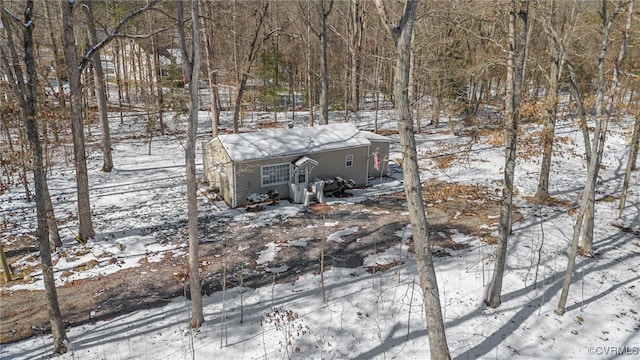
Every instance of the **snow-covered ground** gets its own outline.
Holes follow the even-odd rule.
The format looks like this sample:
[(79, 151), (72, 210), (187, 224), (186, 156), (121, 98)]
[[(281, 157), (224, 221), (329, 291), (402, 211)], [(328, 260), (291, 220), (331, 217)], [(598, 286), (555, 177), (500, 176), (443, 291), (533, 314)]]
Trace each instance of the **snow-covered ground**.
[[(555, 315), (575, 216), (565, 208), (535, 205), (522, 199), (535, 193), (541, 152), (536, 145), (522, 146), (523, 153), (533, 147), (533, 155), (519, 160), (516, 169), (517, 204), (525, 219), (515, 223), (509, 245), (501, 306), (493, 310), (483, 305), (484, 293), (492, 275), (494, 247), (473, 236), (453, 231), (452, 239), (469, 246), (461, 251), (446, 250), (450, 256), (434, 257), (449, 346), (452, 356), (459, 359), (587, 359), (640, 358), (640, 172), (634, 172), (623, 218), (617, 218), (617, 204), (628, 151), (627, 122), (611, 125), (597, 192), (594, 258), (578, 258), (565, 316)], [(406, 245), (410, 235), (410, 228), (397, 233), (398, 245), (365, 259), (360, 268), (333, 268), (324, 274), (326, 300), (323, 304), (319, 274), (303, 274), (293, 282), (256, 288), (236, 287), (223, 294), (218, 292), (204, 298), (205, 325), (196, 331), (188, 328), (190, 305), (185, 298), (175, 298), (164, 307), (142, 310), (104, 321), (68, 328), (70, 351), (59, 359), (423, 359), (428, 357), (428, 339), (415, 262)], [(186, 247), (160, 242), (148, 235), (150, 229), (176, 230), (170, 225), (186, 219), (183, 135), (155, 136), (151, 143), (151, 156), (147, 140), (127, 136), (143, 134), (144, 121), (112, 119), (115, 171), (102, 174), (99, 149), (89, 152), (89, 174), (96, 238), (89, 242), (89, 254), (73, 240), (74, 219), (75, 205), (75, 181), (71, 163), (60, 162), (48, 177), (56, 211), (66, 222), (61, 229), (66, 257), (55, 253), (57, 283), (103, 275), (138, 265), (140, 260), (156, 261), (168, 251), (183, 255)], [(449, 133), (443, 128), (428, 128), (416, 137), (423, 179), (437, 179), (455, 183), (484, 185), (499, 190), (504, 150), (480, 140), (462, 153), (468, 140)], [(570, 121), (559, 124), (558, 134), (567, 140), (559, 144), (551, 175), (551, 193), (559, 199), (577, 203), (586, 174), (582, 154), (582, 136)], [(250, 213), (207, 200), (200, 192), (200, 214), (226, 217), (233, 221), (251, 221), (251, 225), (274, 224), (303, 210), (301, 206), (284, 201), (269, 211)], [(49, 359), (52, 339), (47, 334), (0, 346), (0, 359)], [(34, 217), (33, 205), (22, 202), (19, 188), (0, 196), (3, 215), (22, 225), (11, 234), (29, 233)], [(285, 243), (267, 243), (255, 252), (256, 263), (267, 271), (281, 272), (289, 269), (269, 263), (284, 246), (307, 246), (309, 239), (301, 238)], [(393, 174), (397, 179), (374, 184), (371, 188), (352, 191), (355, 196), (338, 201), (355, 202), (402, 189), (401, 174)], [(16, 283), (1, 290), (42, 289), (35, 257), (24, 257), (14, 268), (33, 267), (32, 282)], [(326, 228), (327, 241), (338, 242), (359, 229), (328, 221), (317, 226)], [(363, 129), (373, 130), (374, 112), (360, 112), (350, 120)], [(69, 271), (105, 254), (119, 260), (81, 271)], [(452, 153), (458, 157), (447, 169), (436, 166), (433, 154)], [(393, 263), (402, 258), (405, 264), (372, 275), (366, 268), (379, 264)], [(379, 113), (380, 128), (395, 129), (392, 111)], [(201, 112), (199, 138), (206, 141), (209, 127), (208, 113)], [(305, 125), (304, 112), (294, 120), (278, 114), (278, 121)], [(400, 158), (398, 141), (392, 143), (390, 160)], [(166, 123), (179, 130), (184, 128), (184, 121), (175, 122), (168, 117)], [(257, 120), (244, 122), (248, 129), (266, 117), (256, 115)], [(495, 230), (498, 219), (483, 226)], [(198, 148), (197, 163), (201, 170), (201, 154)]]

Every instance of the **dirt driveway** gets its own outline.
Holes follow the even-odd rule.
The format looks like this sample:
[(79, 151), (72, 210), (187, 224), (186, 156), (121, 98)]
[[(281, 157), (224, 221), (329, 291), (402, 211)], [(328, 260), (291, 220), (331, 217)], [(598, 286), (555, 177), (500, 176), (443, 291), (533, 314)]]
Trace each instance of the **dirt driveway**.
[[(398, 232), (406, 228), (408, 217), (403, 193), (394, 193), (356, 204), (344, 203), (314, 206), (292, 217), (284, 218), (270, 226), (252, 227), (245, 223), (228, 223), (213, 217), (200, 219), (200, 233), (206, 235), (200, 246), (201, 266), (204, 278), (203, 291), (209, 294), (222, 288), (223, 269), (228, 287), (238, 286), (257, 287), (276, 281), (289, 281), (301, 274), (320, 271), (321, 245), (325, 243), (325, 267), (362, 267), (364, 258), (399, 243)], [(174, 297), (188, 294), (186, 257), (167, 253), (160, 262), (141, 262), (139, 267), (126, 269), (111, 275), (72, 282), (58, 288), (58, 295), (65, 324), (74, 325), (107, 319), (139, 309), (166, 304)], [(437, 247), (446, 247), (464, 252), (464, 248), (447, 236), (452, 230), (490, 240), (490, 229), (498, 222), (499, 206), (493, 192), (481, 187), (441, 183), (430, 183), (425, 186), (424, 193), (431, 240), (436, 256), (447, 254)], [(49, 331), (45, 299), (42, 291), (13, 291), (5, 287), (0, 294), (0, 343), (12, 342)], [(268, 264), (258, 264), (259, 253), (269, 243), (285, 243), (305, 238), (306, 246), (283, 246)], [(159, 240), (186, 244), (186, 224), (182, 224), (168, 239), (166, 231), (158, 232)], [(323, 241), (330, 234), (338, 229), (325, 226), (329, 222), (339, 223), (340, 229), (353, 228), (353, 232), (342, 237), (342, 242)], [(267, 270), (278, 267), (287, 270), (276, 274)]]

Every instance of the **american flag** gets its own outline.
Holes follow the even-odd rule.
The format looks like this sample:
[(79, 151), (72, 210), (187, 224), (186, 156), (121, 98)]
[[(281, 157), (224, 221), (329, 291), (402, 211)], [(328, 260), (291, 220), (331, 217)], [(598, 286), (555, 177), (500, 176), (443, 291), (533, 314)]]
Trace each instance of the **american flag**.
[(379, 171), (381, 167), (381, 162), (379, 152), (376, 152), (372, 155), (374, 155), (373, 160), (374, 165), (374, 169)]

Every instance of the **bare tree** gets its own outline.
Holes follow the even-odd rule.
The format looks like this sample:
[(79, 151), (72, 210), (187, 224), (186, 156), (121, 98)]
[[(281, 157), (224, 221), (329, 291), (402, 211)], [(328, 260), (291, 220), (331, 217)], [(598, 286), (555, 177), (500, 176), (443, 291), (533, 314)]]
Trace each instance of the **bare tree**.
[[(0, 63), (1, 61), (7, 79), (15, 79), (15, 82), (9, 82), (11, 88), (23, 112), (23, 117), (25, 111), (26, 103), (19, 100), (25, 95), (24, 83), (20, 82), (22, 71), (19, 64), (18, 54), (16, 52), (12, 36), (13, 32), (5, 17), (2, 23), (7, 23), (7, 41), (11, 59), (11, 64), (4, 53), (2, 53)], [(54, 211), (46, 180), (42, 189), (47, 211), (47, 218), (49, 235), (49, 239), (51, 243), (51, 247), (55, 249), (62, 246)], [(23, 171), (26, 178), (27, 166), (23, 166)], [(19, 75), (11, 76), (14, 73)], [(10, 134), (8, 138), (10, 139)]]
[(205, 43), (208, 80), (210, 95), (210, 112), (212, 132), (212, 137), (216, 137), (218, 134), (218, 127), (220, 120), (220, 106), (218, 80), (218, 71), (215, 65), (214, 60), (216, 53), (214, 48), (215, 36), (215, 23), (213, 19), (214, 5), (212, 2), (205, 2), (204, 4), (207, 18), (201, 17)]
[(76, 173), (77, 186), (78, 218), (79, 226), (76, 238), (80, 243), (86, 243), (87, 240), (95, 235), (92, 222), (87, 169), (84, 132), (82, 111), (83, 107), (83, 96), (81, 78), (82, 72), (100, 50), (116, 37), (129, 37), (121, 32), (122, 27), (129, 21), (149, 8), (155, 5), (159, 0), (149, 1), (146, 6), (134, 11), (123, 18), (111, 32), (107, 33), (106, 37), (87, 50), (80, 60), (77, 55), (77, 49), (73, 13), (76, 2), (72, 0), (61, 0), (63, 36), (63, 42), (69, 82), (71, 115), (72, 135), (74, 146), (74, 161)]
[[(161, 135), (165, 135), (164, 117), (163, 104), (164, 93), (162, 81), (162, 70), (160, 64), (160, 59), (159, 48), (157, 42), (157, 38), (155, 34), (151, 38), (151, 45), (153, 53), (152, 55), (153, 61), (153, 74), (152, 78), (155, 83), (155, 87), (156, 93), (154, 97), (156, 110), (157, 112), (156, 118), (158, 121)], [(151, 27), (151, 20), (149, 21), (149, 27)], [(149, 29), (151, 32), (151, 28)]]
[(350, 105), (352, 111), (358, 111), (361, 97), (360, 91), (362, 60), (362, 49), (364, 38), (364, 34), (366, 26), (366, 19), (364, 10), (365, 4), (362, 0), (350, 0), (349, 5), (349, 24), (350, 28), (349, 35), (350, 67), (349, 79), (350, 93)]
[(320, 125), (324, 125), (328, 124), (328, 106), (329, 102), (328, 85), (328, 69), (327, 46), (327, 32), (326, 25), (327, 19), (333, 7), (334, 1), (332, 0), (324, 1), (326, 0), (320, 0), (320, 5), (318, 9), (320, 24), (317, 34), (319, 38), (320, 42), (321, 77), (320, 105), (321, 107), (320, 117), (319, 121)]
[[(47, 218), (49, 233), (49, 239), (51, 244), (52, 250), (61, 247), (63, 245), (61, 240), (53, 206), (53, 205), (48, 187), (48, 184), (45, 180), (44, 185), (45, 200), (47, 211)], [(46, 170), (45, 175), (46, 177)]]
[[(582, 243), (585, 254), (591, 254), (593, 250), (592, 246), (593, 226), (593, 211), (594, 207), (590, 207), (590, 202), (594, 202), (596, 180), (604, 148), (609, 116), (604, 114), (604, 66), (606, 54), (610, 43), (610, 31), (616, 16), (622, 7), (622, 0), (618, 3), (613, 13), (608, 18), (607, 5), (607, 0), (603, 0), (601, 13), (602, 21), (602, 42), (599, 57), (599, 82), (596, 98), (596, 122), (592, 145), (586, 150), (592, 154), (588, 162), (587, 181), (582, 195), (580, 209), (573, 229), (573, 233), (567, 268), (564, 279), (561, 295), (555, 312), (559, 315), (564, 315), (575, 262), (581, 231), (584, 221), (585, 230)], [(615, 65), (619, 66), (626, 52), (626, 39), (629, 31), (633, 9), (633, 0), (628, 5), (629, 14), (624, 37)], [(591, 239), (585, 238), (591, 235)]]
[(78, 218), (79, 226), (76, 238), (79, 242), (84, 243), (96, 234), (93, 228), (90, 204), (88, 178), (86, 158), (84, 129), (82, 113), (83, 105), (83, 98), (81, 82), (81, 71), (78, 65), (78, 61), (74, 28), (73, 12), (76, 2), (71, 0), (61, 0), (64, 51), (67, 68), (70, 93), (71, 123), (74, 148), (74, 161), (76, 172), (76, 190), (78, 206)]
[[(5, 72), (11, 73), (10, 79), (16, 79), (10, 82), (13, 92), (22, 110), (24, 124), (27, 131), (30, 146), (32, 153), (32, 162), (35, 190), (37, 217), (37, 232), (42, 272), (50, 324), (53, 337), (53, 352), (57, 354), (64, 354), (67, 350), (67, 340), (57, 296), (50, 248), (46, 198), (46, 181), (43, 163), (43, 152), (39, 137), (37, 117), (37, 72), (34, 54), (33, 31), (34, 26), (33, 15), (33, 0), (27, 0), (24, 12), (24, 21), (21, 21), (4, 7), (4, 4), (0, 2), (3, 27), (7, 33), (7, 40), (13, 64), (13, 71), (5, 66), (9, 64), (3, 51), (2, 55)], [(11, 30), (10, 17), (22, 24), (24, 60), (24, 66), (26, 70), (26, 81), (18, 62), (17, 53), (13, 42)]]
[(195, 148), (198, 120), (199, 101), (198, 94), (198, 87), (200, 67), (200, 35), (198, 14), (199, 10), (199, 0), (193, 0), (192, 5), (191, 21), (192, 29), (190, 48), (188, 50), (183, 19), (183, 4), (180, 0), (177, 4), (178, 20), (178, 31), (184, 71), (188, 79), (189, 97), (189, 112), (187, 136), (187, 142), (185, 150), (187, 186), (188, 219), (190, 292), (192, 305), (192, 314), (190, 324), (191, 328), (198, 328), (204, 323), (198, 255), (198, 221), (197, 198), (197, 182), (195, 164)]
[[(640, 112), (637, 111), (630, 140), (629, 153), (620, 199), (619, 208), (619, 213), (618, 217), (621, 217), (625, 206), (627, 192), (631, 175), (631, 171), (635, 168), (635, 163), (637, 158), (640, 134)], [(620, 70), (621, 62), (623, 54), (619, 54), (614, 73), (614, 84), (609, 104), (611, 108), (619, 94)], [(632, 18), (634, 4), (634, 0), (630, 0), (628, 5), (627, 20), (621, 48), (628, 46), (628, 36)]]
[[(501, 294), (507, 250), (508, 238), (511, 232), (511, 222), (512, 204), (514, 189), (515, 165), (518, 125), (520, 117), (519, 109), (521, 98), (525, 59), (529, 0), (519, 0), (520, 6), (518, 7), (515, 0), (509, 0), (509, 17), (507, 75), (506, 85), (507, 93), (505, 100), (505, 161), (499, 230), (499, 237), (496, 252), (495, 266), (492, 280), (484, 302), (491, 307), (498, 307), (501, 303)], [(520, 18), (520, 30), (516, 39), (517, 18)]]
[[(100, 54), (99, 52), (95, 52), (91, 57), (91, 61), (93, 70), (95, 89), (102, 132), (103, 162), (102, 172), (111, 172), (113, 168), (113, 164), (111, 148), (111, 141), (107, 109), (107, 97), (104, 74)], [(82, 6), (86, 15), (87, 31), (91, 46), (98, 44), (98, 39), (94, 19), (92, 7), (92, 1), (83, 0)]]
[[(313, 61), (313, 55), (311, 39), (312, 29), (311, 23), (308, 20), (306, 23), (307, 34), (306, 41), (307, 58), (306, 64), (307, 86), (308, 92), (307, 97), (308, 97), (309, 123), (310, 127), (314, 125), (314, 86), (312, 65)], [(309, 0), (307, 0), (307, 13), (306, 18), (310, 18), (310, 8)]]
[(303, 19), (307, 22), (308, 28), (319, 40), (320, 44), (320, 64), (321, 68), (320, 105), (321, 109), (320, 113), (319, 124), (324, 125), (328, 124), (329, 95), (328, 92), (328, 67), (327, 44), (327, 19), (333, 8), (334, 2), (333, 0), (319, 0), (317, 9), (319, 24), (317, 28), (312, 25), (311, 16), (307, 17), (300, 1), (298, 3), (303, 15)]
[[(605, 76), (606, 56), (611, 40), (611, 30), (617, 16), (622, 9), (624, 0), (619, 0), (612, 13), (608, 14), (608, 0), (603, 0), (601, 12), (602, 22), (602, 40), (598, 62), (598, 75), (596, 93), (596, 123), (594, 137), (591, 148), (587, 150), (591, 153), (591, 161), (595, 162), (593, 172), (588, 172), (588, 176), (587, 183), (593, 182), (587, 185), (582, 197), (587, 196), (586, 208), (584, 212), (584, 220), (579, 218), (578, 221), (584, 221), (582, 240), (581, 246), (583, 254), (593, 256), (593, 238), (595, 211), (595, 193), (596, 183), (599, 171), (610, 116), (607, 112), (605, 101), (606, 93), (606, 83)], [(626, 48), (626, 42), (623, 41), (616, 64), (617, 69), (623, 58)], [(612, 84), (612, 91), (616, 86)], [(625, 32), (628, 37), (628, 28)]]
[[(273, 35), (276, 30), (270, 31), (262, 38), (260, 36), (266, 17), (269, 6), (269, 1), (262, 1), (259, 6), (256, 6), (254, 14), (256, 17), (256, 23), (252, 39), (249, 46), (249, 50), (244, 65), (240, 64), (236, 64), (238, 74), (238, 88), (234, 110), (233, 125), (234, 133), (239, 132), (239, 127), (242, 105), (243, 107), (243, 98), (246, 90), (250, 72), (255, 62), (259, 57), (260, 53), (259, 51), (263, 43), (269, 36)], [(237, 3), (234, 2), (234, 10)], [(238, 45), (236, 40), (234, 46)]]
[(56, 93), (59, 103), (62, 107), (66, 107), (65, 95), (62, 82), (62, 78), (63, 66), (60, 60), (59, 54), (58, 43), (58, 38), (54, 34), (54, 28), (52, 19), (50, 14), (49, 5), (49, 1), (45, 1), (43, 4), (44, 12), (47, 23), (48, 29), (48, 36), (51, 43), (51, 48), (53, 52), (54, 60), (57, 93)]
[(406, 194), (419, 275), (423, 296), (426, 319), (429, 330), (430, 358), (434, 360), (450, 359), (445, 333), (444, 323), (441, 308), (436, 275), (427, 234), (427, 223), (422, 195), (422, 189), (418, 165), (415, 138), (408, 94), (410, 67), (410, 51), (418, 0), (405, 0), (401, 18), (397, 23), (393, 21), (388, 13), (383, 0), (376, 0), (376, 5), (381, 19), (394, 39), (396, 51), (396, 64), (393, 89), (396, 100), (396, 112), (403, 158), (402, 164)]
[(539, 201), (544, 202), (550, 200), (549, 189), (549, 182), (551, 167), (552, 153), (555, 137), (555, 131), (558, 107), (558, 97), (559, 81), (564, 61), (564, 53), (562, 53), (560, 45), (554, 42), (563, 40), (552, 35), (551, 33), (557, 34), (558, 29), (557, 24), (557, 0), (551, 0), (548, 18), (548, 25), (551, 29), (547, 31), (547, 35), (550, 58), (549, 60), (550, 68), (547, 77), (548, 90), (546, 95), (545, 120), (542, 136), (543, 140), (543, 155), (541, 163), (541, 169), (537, 189), (535, 196)]
[(634, 169), (637, 157), (639, 145), (640, 133), (640, 110), (636, 115), (630, 141), (629, 151), (629, 155), (625, 171), (624, 179), (620, 197), (618, 218), (621, 218), (625, 206), (628, 188), (630, 183), (631, 173)]

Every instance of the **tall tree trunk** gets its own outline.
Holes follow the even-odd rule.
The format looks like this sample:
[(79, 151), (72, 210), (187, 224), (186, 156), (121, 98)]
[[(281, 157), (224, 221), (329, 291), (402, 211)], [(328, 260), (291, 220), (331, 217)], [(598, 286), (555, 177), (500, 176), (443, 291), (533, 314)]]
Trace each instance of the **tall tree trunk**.
[[(156, 75), (158, 68), (155, 60), (157, 51), (156, 42), (156, 36), (155, 34), (150, 37), (151, 44), (150, 53), (146, 53), (144, 57), (146, 63), (147, 69), (146, 73), (147, 77), (147, 89), (148, 95), (145, 101), (145, 108), (147, 112), (148, 128), (149, 141), (148, 152), (149, 156), (151, 153), (151, 147), (153, 135), (157, 125), (160, 123), (161, 112), (159, 108), (158, 99), (158, 94), (163, 92), (162, 91), (158, 92), (157, 89), (162, 86), (160, 81), (160, 77)], [(153, 33), (153, 21), (150, 13), (148, 11), (146, 15), (147, 27), (149, 33)]]
[[(588, 163), (587, 181), (585, 187), (582, 197), (579, 211), (573, 229), (573, 235), (570, 248), (566, 273), (564, 279), (560, 298), (555, 313), (559, 315), (564, 315), (570, 285), (575, 263), (575, 258), (577, 254), (580, 234), (585, 214), (588, 210), (589, 194), (595, 187), (595, 177), (590, 176), (596, 172), (597, 161), (592, 156), (592, 161)], [(603, 122), (598, 120), (595, 128), (593, 145), (596, 149), (600, 141), (604, 141), (604, 133), (606, 129), (603, 132)]]
[(66, 107), (65, 95), (63, 86), (62, 81), (62, 76), (63, 66), (60, 60), (58, 45), (58, 38), (54, 34), (54, 29), (53, 22), (50, 15), (49, 5), (49, 1), (44, 1), (43, 5), (45, 18), (46, 18), (48, 29), (48, 36), (51, 43), (51, 48), (54, 56), (55, 74), (57, 88), (57, 92), (56, 96), (61, 107)]
[(267, 12), (270, 3), (266, 1), (260, 10), (256, 9), (256, 16), (258, 16), (258, 21), (250, 47), (249, 55), (247, 59), (246, 68), (242, 70), (242, 74), (239, 78), (238, 91), (235, 104), (233, 121), (234, 133), (238, 133), (242, 106), (243, 97), (246, 90), (246, 85), (250, 71), (259, 54), (258, 54), (262, 44), (258, 40)]
[[(113, 168), (110, 133), (107, 109), (107, 96), (106, 92), (105, 79), (102, 66), (100, 52), (95, 52), (91, 58), (95, 85), (95, 92), (97, 100), (99, 116), (101, 125), (102, 135), (103, 159), (103, 163), (102, 172), (111, 172)], [(99, 43), (93, 17), (92, 1), (83, 0), (83, 7), (86, 17), (88, 35), (92, 47)]]
[[(525, 60), (529, 1), (525, 0), (520, 0), (520, 6), (517, 10), (516, 0), (511, 0), (509, 4), (509, 47), (507, 71), (507, 93), (505, 103), (506, 120), (505, 129), (505, 163), (499, 227), (499, 237), (496, 252), (496, 259), (493, 277), (484, 302), (489, 306), (495, 308), (501, 304), (501, 295), (506, 257), (508, 238), (511, 232), (511, 218), (514, 187), (516, 149), (518, 124), (520, 116), (519, 109), (523, 79), (523, 72)], [(521, 19), (520, 32), (516, 40), (517, 17)]]
[(0, 241), (0, 263), (2, 267), (3, 273), (3, 277), (5, 281), (7, 284), (11, 282), (13, 278), (13, 273), (11, 268), (8, 263), (4, 249), (2, 244)]
[(128, 48), (130, 47), (127, 43), (130, 41), (123, 41), (120, 46), (121, 54), (120, 61), (121, 59), (121, 65), (123, 86), (124, 100), (130, 108), (132, 102), (131, 97), (131, 91), (130, 74), (131, 70), (127, 67), (130, 65), (125, 62), (129, 58), (133, 58), (133, 54), (128, 54)]
[[(606, 82), (605, 79), (605, 65), (606, 55), (611, 40), (610, 35), (613, 24), (623, 5), (623, 0), (618, 2), (609, 19), (607, 9), (608, 0), (602, 0), (602, 32), (603, 36), (598, 63), (598, 85), (596, 95), (596, 129), (601, 121), (603, 130), (600, 136), (594, 134), (594, 139), (602, 138), (598, 141), (594, 141), (591, 150), (591, 160), (595, 162), (594, 172), (587, 175), (592, 178), (587, 180), (593, 182), (594, 186), (590, 187), (588, 192), (583, 193), (583, 197), (588, 195), (587, 207), (585, 211), (584, 223), (581, 247), (583, 254), (589, 256), (593, 256), (593, 243), (595, 211), (595, 186), (598, 177), (610, 115), (607, 111), (605, 103)], [(620, 67), (625, 55), (633, 11), (633, 0), (628, 5), (629, 13), (623, 37), (624, 37), (615, 65), (614, 72), (614, 80), (611, 86), (611, 100), (615, 99), (614, 93), (619, 90), (620, 74)]]
[[(343, 103), (344, 115), (343, 122), (348, 122), (349, 118), (349, 112), (350, 108), (349, 103), (351, 98), (350, 95), (350, 88), (349, 90), (350, 82), (350, 70), (351, 70), (350, 66), (345, 66), (345, 69), (343, 81)], [(350, 59), (349, 52), (345, 52), (345, 64), (349, 64)], [(348, 41), (345, 41), (345, 47), (349, 48)]]
[(577, 76), (575, 69), (570, 61), (567, 61), (566, 63), (569, 73), (569, 77), (571, 88), (571, 92), (573, 96), (574, 100), (576, 104), (576, 109), (578, 114), (579, 120), (579, 124), (582, 135), (585, 148), (585, 155), (587, 166), (587, 168), (591, 161), (591, 143), (590, 136), (588, 130), (588, 125), (586, 119), (587, 115), (582, 98), (578, 84)]
[(27, 174), (30, 166), (28, 158), (28, 153), (26, 149), (25, 141), (24, 136), (25, 135), (23, 131), (19, 131), (19, 142), (21, 149), (21, 153), (20, 157), (22, 164), (21, 171), (20, 175), (24, 189), (25, 195), (25, 203), (32, 203), (32, 198)]
[(412, 113), (412, 119), (415, 118), (416, 119), (414, 127), (416, 133), (420, 134), (421, 130), (421, 123), (420, 119), (417, 115), (417, 111), (415, 110), (417, 85), (415, 79), (416, 66), (415, 63), (415, 53), (412, 47), (409, 50), (409, 66), (411, 70), (409, 74), (408, 87), (407, 91), (408, 93), (409, 101), (412, 106), (410, 106), (410, 110)]
[(199, 266), (198, 252), (199, 248), (198, 237), (197, 182), (195, 163), (195, 153), (199, 106), (198, 89), (200, 66), (200, 39), (198, 14), (199, 10), (199, 0), (193, 0), (192, 5), (192, 35), (189, 54), (187, 48), (183, 18), (183, 2), (177, 2), (178, 20), (178, 29), (184, 69), (189, 81), (189, 117), (187, 135), (187, 142), (185, 150), (187, 187), (188, 219), (190, 292), (192, 305), (191, 310), (191, 319), (190, 324), (191, 328), (198, 328), (204, 323)]
[[(149, 141), (150, 144), (158, 122), (156, 109), (154, 109), (156, 104), (156, 97), (155, 86), (159, 83), (155, 80), (154, 69), (154, 63), (153, 58), (155, 50), (150, 53), (145, 52), (143, 55), (143, 59), (145, 64), (145, 76), (146, 74), (145, 82), (146, 96), (144, 100), (144, 107), (147, 114)], [(155, 42), (152, 39), (152, 50)]]
[[(375, 75), (374, 80), (375, 78), (375, 87), (374, 91), (375, 97), (375, 107), (374, 124), (374, 128), (375, 132), (378, 132), (379, 128), (378, 124), (380, 95), (381, 78), (383, 71), (382, 58), (378, 53), (376, 57)], [(376, 54), (378, 51), (378, 47), (376, 47)]]
[[(206, 22), (202, 20), (202, 25), (204, 28), (207, 69), (211, 105), (210, 106), (210, 112), (212, 135), (215, 138), (218, 134), (218, 126), (220, 122), (220, 112), (218, 86), (217, 71), (214, 60), (215, 55), (214, 46), (214, 25), (212, 20)], [(213, 8), (212, 3), (206, 2), (208, 18), (213, 18)]]
[(383, 0), (377, 0), (376, 4), (383, 22), (388, 28), (394, 38), (396, 49), (396, 64), (393, 87), (398, 125), (403, 157), (402, 165), (405, 183), (405, 192), (407, 200), (417, 263), (425, 310), (428, 332), (431, 360), (438, 360), (450, 359), (449, 351), (447, 346), (436, 275), (427, 234), (427, 223), (422, 195), (422, 189), (418, 165), (415, 139), (408, 92), (410, 68), (410, 50), (418, 0), (405, 0), (402, 17), (396, 26), (387, 13)]
[(132, 60), (134, 65), (134, 82), (136, 90), (136, 101), (139, 102), (144, 101), (145, 95), (146, 95), (144, 83), (144, 76), (143, 72), (144, 66), (141, 55), (142, 51), (141, 47), (137, 46), (138, 45), (132, 42), (133, 56)]
[[(54, 342), (52, 351), (57, 354), (64, 354), (67, 350), (67, 340), (57, 296), (50, 249), (46, 197), (46, 181), (43, 163), (43, 153), (39, 137), (37, 117), (37, 70), (34, 55), (33, 31), (34, 25), (33, 18), (33, 0), (27, 0), (24, 14), (25, 18), (23, 27), (24, 59), (27, 78), (26, 87), (21, 79), (19, 80), (21, 91), (18, 95), (23, 111), (25, 127), (26, 127), (32, 154), (32, 162), (34, 179), (37, 216), (37, 231), (41, 261), (42, 272), (50, 324)], [(22, 74), (18, 72), (16, 76), (22, 78)]]
[(92, 78), (93, 68), (92, 64), (90, 63), (87, 69), (81, 69), (80, 71), (81, 75), (80, 80), (81, 84), (86, 84), (81, 88), (87, 93), (83, 94), (83, 101), (82, 116), (84, 123), (86, 134), (90, 137), (92, 137), (92, 126), (93, 114), (89, 106), (89, 102), (94, 98), (94, 92), (95, 86)]
[[(52, 245), (51, 247), (55, 249), (56, 248), (62, 247), (62, 244), (53, 207), (47, 183), (45, 179), (44, 186), (44, 193), (46, 205), (47, 213), (47, 221), (49, 233), (49, 240)], [(46, 177), (46, 170), (45, 175)]]
[[(548, 77), (548, 85), (547, 102), (544, 127), (542, 135), (543, 143), (543, 157), (541, 163), (541, 169), (537, 189), (535, 196), (538, 200), (544, 202), (550, 200), (549, 189), (549, 183), (552, 155), (555, 136), (555, 131), (558, 106), (558, 87), (561, 65), (561, 58), (562, 56), (551, 35), (547, 36), (549, 46), (550, 56), (550, 73)], [(557, 0), (552, 0), (551, 5), (551, 11), (549, 21), (550, 30), (556, 32), (556, 18)]]
[(82, 111), (83, 104), (81, 83), (80, 79), (81, 75), (76, 52), (76, 42), (74, 33), (73, 16), (73, 11), (75, 2), (67, 0), (61, 0), (63, 32), (63, 40), (65, 56), (69, 80), (70, 93), (71, 120), (74, 148), (74, 161), (76, 173), (78, 212), (78, 216), (79, 228), (76, 240), (85, 244), (87, 240), (95, 235), (93, 228), (89, 196), (89, 190), (85, 148), (84, 139), (84, 133)]
[(326, 20), (334, 4), (333, 0), (328, 0), (329, 4), (329, 9), (326, 9), (325, 0), (320, 0), (319, 12), (320, 28), (318, 34), (320, 41), (321, 80), (320, 106), (321, 108), (319, 123), (321, 125), (328, 125), (328, 120), (329, 97), (328, 92), (328, 68), (327, 45), (327, 37)]
[(363, 38), (364, 40), (364, 30), (366, 26), (362, 0), (350, 0), (350, 21), (352, 25), (352, 31), (350, 39), (351, 64), (350, 79), (350, 102), (352, 111), (358, 111), (360, 103), (360, 78), (362, 63), (362, 55), (361, 57)]
[(160, 64), (160, 58), (159, 49), (156, 43), (156, 35), (152, 36), (153, 60), (154, 78), (156, 93), (155, 97), (155, 101), (157, 113), (157, 117), (160, 129), (161, 135), (165, 135), (165, 129), (163, 115), (164, 117), (163, 106), (163, 91), (162, 72)]
[[(581, 232), (584, 223), (583, 252), (588, 255), (593, 253), (592, 239), (586, 239), (587, 236), (593, 236), (593, 213), (594, 207), (590, 207), (590, 203), (594, 201), (597, 176), (604, 148), (609, 116), (603, 116), (604, 98), (604, 62), (610, 39), (610, 31), (614, 20), (620, 9), (621, 2), (613, 13), (611, 19), (607, 19), (607, 0), (603, 0), (601, 13), (603, 28), (602, 33), (603, 37), (599, 60), (599, 83), (596, 98), (596, 121), (593, 141), (591, 148), (586, 148), (591, 154), (591, 158), (588, 162), (588, 168), (586, 184), (582, 195), (580, 209), (574, 225), (570, 251), (561, 294), (555, 313), (559, 315), (564, 315), (575, 262)], [(623, 40), (616, 67), (622, 62), (626, 48), (626, 44)], [(573, 67), (570, 67), (571, 75), (574, 75)], [(625, 37), (629, 30), (627, 26), (625, 33)], [(633, 5), (628, 8), (632, 12)], [(592, 229), (587, 229), (590, 225)]]
[(238, 134), (239, 130), (239, 125), (241, 121), (242, 106), (243, 98), (244, 94), (246, 90), (246, 85), (248, 78), (248, 74), (242, 74), (238, 87), (238, 90), (235, 102), (233, 119), (233, 132)]
[[(314, 126), (314, 87), (312, 66), (313, 54), (311, 43), (311, 34), (312, 30), (311, 25), (308, 21), (307, 24), (307, 79), (308, 99), (309, 122), (309, 126)], [(310, 11), (309, 0), (307, 0), (307, 11)], [(308, 13), (306, 18), (310, 18), (310, 14)]]
[(434, 125), (432, 126), (437, 127), (439, 126), (440, 113), (442, 108), (443, 93), (442, 82), (439, 75), (436, 75), (435, 93), (433, 96), (433, 103), (431, 116), (430, 125)]
[(636, 115), (629, 148), (629, 155), (626, 167), (625, 172), (620, 198), (618, 218), (622, 217), (623, 210), (624, 210), (626, 201), (627, 193), (629, 186), (631, 176), (631, 172), (633, 171), (637, 156), (638, 152), (640, 135), (640, 111), (638, 111)]
[(123, 106), (123, 100), (124, 102), (123, 93), (123, 81), (121, 76), (122, 70), (123, 72), (121, 61), (120, 62), (121, 54), (121, 41), (117, 39), (114, 43), (112, 50), (114, 62), (114, 70), (117, 90), (118, 98), (118, 107), (119, 111), (120, 123), (122, 125), (124, 121)]
[[(33, 167), (36, 192), (36, 200), (39, 246), (43, 279), (47, 301), (47, 307), (53, 340), (53, 352), (57, 354), (64, 354), (67, 350), (67, 339), (60, 309), (55, 283), (53, 265), (50, 250), (46, 197), (46, 182), (43, 165), (42, 154), (42, 149), (39, 141), (35, 108), (37, 79), (35, 64), (32, 54), (27, 54), (34, 48), (31, 39), (32, 26), (26, 26), (25, 31), (25, 61), (27, 65), (29, 81), (29, 98), (27, 102), (29, 109), (30, 117), (26, 119), (30, 142), (32, 149)], [(31, 0), (27, 5), (32, 8)], [(29, 18), (26, 22), (30, 22)]]

